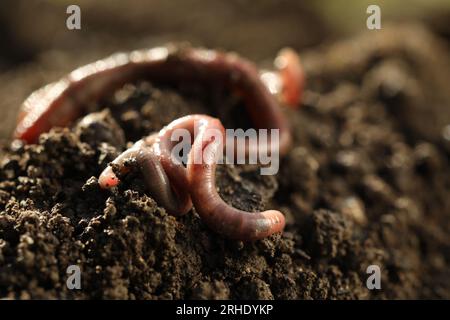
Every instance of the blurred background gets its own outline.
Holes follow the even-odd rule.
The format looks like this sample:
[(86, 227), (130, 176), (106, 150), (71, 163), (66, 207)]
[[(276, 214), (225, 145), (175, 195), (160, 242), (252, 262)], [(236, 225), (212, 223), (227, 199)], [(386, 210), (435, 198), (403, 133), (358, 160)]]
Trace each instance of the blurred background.
[[(450, 40), (450, 0), (380, 1), (342, 0), (324, 1), (261, 0), (257, 1), (243, 0), (213, 1), (191, 0), (148, 0), (110, 1), (38, 0), (28, 1), (2, 0), (0, 6), (0, 36), (3, 41), (0, 53), (0, 106), (3, 122), (0, 128), (0, 139), (7, 139), (12, 129), (18, 106), (29, 93), (46, 83), (55, 80), (75, 67), (117, 51), (151, 46), (172, 41), (188, 41), (196, 45), (237, 51), (259, 63), (272, 60), (277, 51), (284, 46), (290, 46), (300, 51), (325, 44), (366, 29), (367, 9), (368, 4), (378, 4), (382, 11), (382, 25), (392, 21), (413, 21), (425, 24), (446, 41)], [(74, 3), (81, 7), (81, 30), (67, 30), (66, 25), (66, 7)]]

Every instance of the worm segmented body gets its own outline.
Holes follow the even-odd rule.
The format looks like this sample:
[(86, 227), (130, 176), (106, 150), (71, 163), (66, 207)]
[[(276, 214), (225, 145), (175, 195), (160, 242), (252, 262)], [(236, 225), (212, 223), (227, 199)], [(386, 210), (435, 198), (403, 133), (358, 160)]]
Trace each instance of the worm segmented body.
[[(90, 105), (109, 95), (115, 90), (127, 83), (145, 79), (155, 84), (174, 84), (193, 81), (209, 86), (223, 86), (243, 98), (248, 113), (256, 128), (269, 129), (279, 129), (279, 151), (282, 156), (287, 152), (291, 143), (291, 135), (289, 125), (273, 92), (277, 93), (287, 103), (298, 105), (303, 84), (303, 75), (298, 58), (292, 51), (282, 51), (279, 57), (285, 62), (279, 68), (279, 74), (273, 73), (271, 78), (277, 77), (282, 83), (282, 91), (267, 90), (270, 84), (252, 63), (234, 54), (229, 54), (205, 49), (160, 47), (151, 49), (117, 54), (75, 70), (66, 77), (33, 93), (24, 103), (15, 132), (15, 137), (30, 143), (35, 142), (40, 134), (55, 126), (65, 126), (87, 111)], [(212, 141), (205, 138), (206, 129), (225, 131), (220, 121), (205, 115), (191, 115), (176, 120), (160, 131), (139, 141), (112, 162), (121, 172), (126, 171), (125, 160), (135, 159), (143, 175), (150, 193), (169, 212), (176, 215), (185, 214), (194, 205), (200, 215), (210, 227), (228, 237), (244, 240), (259, 239), (284, 229), (284, 216), (278, 211), (272, 210), (252, 213), (240, 211), (226, 204), (217, 193), (215, 183), (216, 156), (221, 153), (225, 141), (220, 139)], [(173, 160), (170, 154), (173, 146), (170, 135), (177, 127), (195, 132), (187, 166)], [(99, 182), (104, 189), (118, 184), (119, 180), (109, 165), (100, 175)], [(199, 164), (192, 160), (199, 149), (207, 163)]]

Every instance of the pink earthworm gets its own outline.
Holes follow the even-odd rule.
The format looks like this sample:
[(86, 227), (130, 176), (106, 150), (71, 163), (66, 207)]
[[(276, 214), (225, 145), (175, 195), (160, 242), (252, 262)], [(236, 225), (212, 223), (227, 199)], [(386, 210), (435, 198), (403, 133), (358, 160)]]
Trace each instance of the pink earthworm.
[[(285, 219), (283, 214), (276, 210), (269, 210), (261, 212), (246, 212), (232, 207), (222, 200), (216, 189), (215, 180), (215, 176), (217, 160), (221, 153), (223, 148), (224, 140), (208, 138), (208, 131), (214, 129), (221, 132), (223, 138), (225, 135), (225, 131), (219, 119), (206, 119), (203, 124), (199, 129), (188, 158), (187, 173), (192, 201), (196, 210), (202, 219), (212, 229), (226, 237), (246, 241), (250, 241), (264, 238), (272, 234), (280, 232), (284, 229), (285, 223)], [(194, 161), (195, 156), (203, 158), (202, 162), (198, 163)]]
[[(24, 103), (15, 132), (15, 137), (30, 143), (35, 142), (40, 134), (47, 131), (52, 127), (66, 125), (87, 111), (89, 105), (105, 97), (114, 90), (129, 82), (145, 79), (157, 84), (174, 84), (179, 82), (194, 81), (207, 85), (221, 85), (242, 96), (248, 113), (256, 128), (279, 129), (279, 151), (281, 156), (288, 151), (291, 143), (291, 136), (289, 124), (275, 97), (278, 96), (287, 104), (299, 105), (303, 84), (303, 73), (298, 59), (292, 51), (282, 51), (278, 58), (285, 62), (276, 64), (278, 70), (265, 79), (252, 63), (234, 54), (203, 49), (160, 47), (147, 50), (135, 51), (128, 54), (117, 54), (73, 71), (66, 77), (35, 92)], [(149, 191), (156, 201), (174, 215), (186, 214), (194, 204), (199, 214), (211, 228), (231, 238), (246, 240), (259, 239), (284, 229), (284, 217), (278, 210), (251, 213), (238, 210), (226, 204), (220, 197), (215, 188), (215, 162), (199, 164), (193, 162), (192, 158), (196, 153), (195, 149), (200, 146), (206, 158), (210, 159), (219, 153), (224, 141), (204, 141), (206, 128), (224, 130), (219, 120), (203, 115), (191, 115), (174, 121), (158, 133), (144, 138), (116, 158), (112, 164), (121, 172), (128, 170), (124, 162), (134, 159), (143, 175)], [(172, 143), (168, 138), (175, 128), (201, 129), (192, 142), (187, 169), (180, 163), (175, 163), (170, 155)], [(107, 188), (117, 185), (119, 180), (109, 165), (99, 176), (100, 187)], [(270, 86), (281, 81), (281, 90), (270, 90)]]
[[(115, 90), (127, 83), (145, 79), (157, 84), (170, 84), (194, 81), (206, 84), (223, 85), (242, 95), (253, 123), (258, 128), (280, 128), (280, 152), (284, 152), (290, 143), (289, 124), (283, 115), (276, 98), (271, 96), (266, 86), (271, 88), (271, 92), (279, 96), (284, 102), (299, 106), (300, 97), (293, 88), (302, 89), (304, 76), (296, 54), (289, 50), (282, 50), (275, 61), (278, 72), (267, 72), (261, 74), (253, 63), (234, 54), (205, 49), (186, 47), (167, 46), (135, 51), (128, 53), (119, 53), (77, 69), (65, 77), (36, 91), (27, 98), (22, 106), (13, 136), (30, 144), (36, 142), (40, 134), (56, 126), (66, 126), (87, 111), (92, 104), (111, 94)], [(298, 76), (292, 76), (296, 71)]]
[(298, 108), (300, 106), (299, 102), (301, 101), (305, 79), (304, 71), (299, 56), (293, 49), (287, 48), (281, 50), (275, 60), (275, 67), (279, 70), (279, 74), (283, 85), (281, 91), (282, 99), (285, 103), (294, 108)]
[(127, 160), (134, 159), (139, 169), (143, 176), (148, 192), (154, 197), (156, 201), (170, 213), (174, 215), (181, 215), (186, 213), (191, 209), (192, 205), (189, 193), (187, 178), (184, 166), (178, 166), (172, 162), (168, 153), (161, 154), (160, 139), (156, 133), (136, 142), (133, 146), (122, 153), (113, 161), (111, 166), (105, 168), (99, 177), (99, 183), (101, 187), (106, 189), (117, 185), (119, 180), (113, 170), (112, 165), (124, 175), (131, 168), (125, 165)]
[[(282, 213), (276, 210), (269, 210), (261, 212), (246, 212), (232, 207), (223, 201), (216, 190), (215, 175), (217, 160), (223, 151), (225, 140), (225, 130), (220, 120), (206, 115), (188, 115), (172, 122), (160, 132), (138, 142), (131, 148), (115, 159), (114, 163), (119, 166), (127, 159), (134, 158), (146, 181), (149, 191), (157, 197), (157, 201), (171, 213), (175, 215), (182, 215), (191, 209), (193, 203), (197, 212), (205, 223), (212, 229), (226, 237), (246, 241), (250, 241), (260, 239), (283, 230), (285, 223), (285, 219)], [(178, 129), (186, 129), (193, 135), (192, 147), (189, 153), (187, 167), (185, 168), (182, 163), (176, 163), (172, 157), (171, 152), (174, 143), (170, 138), (172, 133)], [(102, 172), (99, 178), (100, 186), (109, 187), (117, 184), (118, 180), (110, 166)], [(202, 161), (195, 161), (195, 156)], [(220, 134), (214, 136), (214, 132)]]

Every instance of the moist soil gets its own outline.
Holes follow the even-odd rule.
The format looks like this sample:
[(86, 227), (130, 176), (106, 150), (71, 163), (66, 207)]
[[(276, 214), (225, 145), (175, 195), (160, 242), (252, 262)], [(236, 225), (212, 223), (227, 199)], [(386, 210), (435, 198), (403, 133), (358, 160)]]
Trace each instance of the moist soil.
[[(450, 110), (448, 59), (449, 51), (424, 28), (410, 25), (385, 28), (374, 36), (365, 34), (301, 54), (308, 80), (301, 107), (296, 110), (283, 107), (293, 126), (294, 146), (281, 162), (279, 174), (262, 177), (255, 166), (218, 166), (217, 188), (224, 200), (235, 207), (248, 211), (276, 208), (286, 215), (287, 225), (284, 232), (259, 241), (248, 243), (226, 239), (209, 230), (193, 209), (183, 217), (171, 217), (147, 194), (139, 172), (135, 170), (123, 177), (123, 184), (112, 190), (100, 190), (97, 177), (110, 161), (134, 141), (160, 129), (174, 119), (187, 114), (204, 113), (219, 117), (227, 128), (251, 127), (242, 100), (219, 87), (204, 88), (194, 83), (184, 83), (176, 87), (158, 87), (146, 82), (128, 84), (94, 107), (92, 112), (68, 128), (55, 128), (41, 136), (37, 145), (24, 145), (18, 141), (9, 141), (3, 146), (0, 161), (0, 298), (129, 299), (358, 299), (450, 298), (450, 196), (449, 133), (442, 132)], [(369, 290), (366, 286), (368, 265), (379, 265), (381, 272), (381, 290)], [(66, 285), (68, 265), (78, 265), (81, 270), (81, 290), (69, 290)]]

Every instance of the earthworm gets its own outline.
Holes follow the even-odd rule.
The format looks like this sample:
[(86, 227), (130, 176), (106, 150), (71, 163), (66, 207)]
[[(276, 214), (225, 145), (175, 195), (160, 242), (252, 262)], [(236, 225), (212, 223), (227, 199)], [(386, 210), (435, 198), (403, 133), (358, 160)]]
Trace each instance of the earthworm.
[[(195, 208), (202, 219), (212, 229), (226, 237), (246, 241), (257, 240), (282, 231), (285, 225), (285, 219), (283, 214), (276, 210), (269, 210), (261, 212), (246, 212), (232, 207), (223, 201), (216, 190), (215, 179), (217, 160), (221, 153), (224, 142), (217, 139), (207, 139), (208, 130), (215, 129), (221, 132), (224, 137), (225, 130), (218, 119), (205, 120), (204, 123), (199, 129), (188, 158), (187, 171), (191, 197)], [(203, 163), (197, 163), (193, 160), (197, 152), (197, 157), (203, 156)]]
[[(67, 125), (88, 109), (89, 105), (98, 101), (126, 83), (145, 79), (157, 84), (175, 84), (179, 82), (196, 81), (206, 86), (211, 85), (227, 87), (234, 93), (242, 96), (248, 113), (254, 125), (258, 128), (279, 130), (279, 151), (281, 156), (287, 152), (291, 143), (290, 126), (273, 94), (280, 96), (287, 103), (298, 105), (303, 84), (303, 74), (299, 62), (291, 51), (282, 51), (279, 56), (285, 63), (277, 66), (278, 73), (273, 72), (270, 78), (292, 83), (283, 83), (282, 90), (268, 90), (269, 83), (252, 63), (234, 54), (203, 49), (159, 47), (147, 50), (135, 51), (128, 54), (121, 53), (77, 69), (64, 78), (39, 90), (30, 96), (24, 103), (15, 132), (15, 137), (31, 143), (36, 141), (40, 133), (48, 131), (51, 127)], [(228, 237), (243, 240), (253, 240), (262, 238), (284, 229), (284, 216), (277, 210), (248, 213), (229, 206), (219, 196), (215, 188), (215, 176), (216, 162), (198, 164), (192, 161), (199, 147), (209, 161), (219, 154), (225, 141), (205, 141), (205, 134), (210, 129), (225, 131), (219, 120), (203, 115), (191, 115), (174, 121), (158, 133), (140, 140), (114, 160), (112, 164), (122, 173), (127, 171), (126, 161), (135, 160), (153, 197), (172, 214), (178, 215), (185, 214), (194, 204), (199, 214), (211, 228)], [(195, 132), (201, 130), (194, 138), (188, 160), (187, 168), (173, 160), (170, 152), (173, 145), (168, 136), (177, 128), (183, 128)], [(99, 176), (100, 187), (107, 188), (117, 185), (119, 180), (109, 165)], [(271, 144), (264, 147), (271, 151)]]
[(279, 97), (280, 100), (292, 108), (296, 109), (300, 106), (299, 102), (301, 101), (305, 78), (303, 67), (301, 63), (300, 58), (294, 50), (290, 48), (283, 48), (278, 54), (274, 61), (274, 65), (277, 71), (277, 72), (263, 70), (261, 73), (261, 78), (271, 92)]
[[(225, 133), (225, 129), (219, 120), (205, 115), (188, 115), (174, 121), (158, 133), (140, 141), (117, 158), (113, 163), (117, 165), (123, 164), (126, 159), (134, 158), (143, 175), (149, 189), (157, 198), (156, 200), (169, 212), (175, 215), (185, 214), (191, 207), (193, 202), (196, 210), (202, 219), (210, 228), (223, 235), (230, 238), (248, 241), (260, 239), (283, 230), (285, 223), (284, 214), (275, 210), (269, 210), (261, 212), (247, 212), (233, 208), (221, 199), (216, 189), (215, 180), (215, 175), (217, 160), (223, 150)], [(187, 167), (185, 168), (182, 163), (175, 163), (170, 152), (174, 144), (170, 138), (172, 133), (178, 129), (184, 129), (197, 134), (193, 136), (192, 148), (189, 153)], [(118, 181), (110, 166), (102, 172), (99, 178), (100, 186), (108, 187), (116, 185)], [(220, 139), (214, 139), (208, 138), (208, 134), (214, 133), (214, 131), (220, 133)], [(201, 162), (196, 162), (194, 158), (201, 159)]]
[(112, 165), (124, 175), (131, 168), (124, 164), (131, 159), (135, 160), (139, 169), (143, 176), (147, 189), (157, 202), (173, 215), (181, 215), (186, 213), (192, 208), (192, 203), (189, 195), (188, 186), (186, 175), (186, 169), (182, 166), (177, 166), (169, 160), (170, 152), (160, 154), (161, 147), (160, 145), (161, 141), (158, 135), (154, 134), (136, 142), (133, 146), (122, 153), (113, 161), (111, 166), (106, 167), (99, 177), (99, 183), (102, 188), (109, 188), (115, 186), (120, 182), (113, 170)]
[[(267, 72), (260, 74), (253, 63), (234, 54), (199, 48), (167, 46), (116, 54), (77, 69), (65, 77), (38, 90), (29, 96), (23, 104), (18, 118), (18, 122), (13, 136), (28, 143), (35, 143), (41, 133), (49, 131), (53, 126), (65, 126), (87, 111), (92, 104), (111, 94), (115, 90), (127, 83), (145, 79), (157, 84), (173, 84), (194, 81), (208, 85), (222, 85), (243, 96), (249, 114), (257, 128), (280, 128), (280, 151), (285, 153), (290, 141), (288, 123), (283, 116), (275, 97), (271, 97), (266, 85), (271, 86), (271, 92), (281, 96), (282, 100), (298, 106), (300, 97), (292, 88), (303, 88), (303, 73), (298, 59), (293, 51), (282, 50), (276, 61), (278, 72)], [(292, 76), (293, 72), (297, 72), (297, 76)]]

